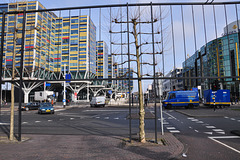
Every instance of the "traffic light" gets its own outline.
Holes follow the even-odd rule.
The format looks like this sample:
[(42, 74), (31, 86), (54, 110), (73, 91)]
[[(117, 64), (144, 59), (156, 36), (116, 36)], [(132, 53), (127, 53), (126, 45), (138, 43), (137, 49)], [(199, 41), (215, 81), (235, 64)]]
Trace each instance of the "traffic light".
[(220, 89), (220, 85), (218, 80), (215, 80), (213, 84), (212, 82), (212, 90), (215, 91), (219, 90)]

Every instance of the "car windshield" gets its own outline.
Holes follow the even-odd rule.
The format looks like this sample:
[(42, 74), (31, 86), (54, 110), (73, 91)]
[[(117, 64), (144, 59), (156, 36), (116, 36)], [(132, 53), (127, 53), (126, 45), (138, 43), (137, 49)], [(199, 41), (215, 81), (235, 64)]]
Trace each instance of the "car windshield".
[(41, 107), (52, 107), (51, 104), (41, 104)]

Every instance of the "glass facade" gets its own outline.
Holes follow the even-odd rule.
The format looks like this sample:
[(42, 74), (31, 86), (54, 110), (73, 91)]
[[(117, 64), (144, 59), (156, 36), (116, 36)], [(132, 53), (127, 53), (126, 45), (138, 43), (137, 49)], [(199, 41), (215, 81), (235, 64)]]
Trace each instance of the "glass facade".
[[(239, 64), (239, 40), (238, 33), (233, 33), (231, 34), (226, 34), (222, 37), (213, 40), (209, 42), (205, 45), (201, 47), (198, 51), (186, 60), (183, 64), (183, 77), (214, 77), (239, 76), (239, 69), (240, 71)], [(230, 89), (231, 95), (239, 97), (239, 78), (226, 78), (224, 79), (217, 79), (222, 89)], [(201, 86), (203, 90), (207, 89), (211, 89), (211, 85), (216, 79), (207, 79), (203, 80), (199, 79), (195, 80), (196, 79), (184, 79), (184, 85), (189, 89), (194, 87)]]

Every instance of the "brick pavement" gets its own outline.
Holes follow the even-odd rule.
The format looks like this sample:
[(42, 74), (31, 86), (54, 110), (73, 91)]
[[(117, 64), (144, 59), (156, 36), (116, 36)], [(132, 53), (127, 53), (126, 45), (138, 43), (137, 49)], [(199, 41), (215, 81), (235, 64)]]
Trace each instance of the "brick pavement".
[[(18, 143), (0, 143), (0, 159), (3, 160), (34, 160), (60, 160), (64, 159), (77, 160), (81, 159), (96, 160), (94, 159), (103, 160), (135, 160), (144, 159), (148, 160), (153, 159), (178, 159), (183, 150), (183, 144), (176, 139), (172, 134), (168, 133), (162, 136), (159, 135), (159, 138), (163, 138), (166, 142), (166, 145), (148, 144), (143, 144), (139, 145), (133, 144), (124, 145), (122, 137), (107, 136), (85, 135), (23, 135), (23, 137), (27, 137), (31, 139), (24, 142)], [(153, 136), (153, 134), (147, 136), (149, 137)]]

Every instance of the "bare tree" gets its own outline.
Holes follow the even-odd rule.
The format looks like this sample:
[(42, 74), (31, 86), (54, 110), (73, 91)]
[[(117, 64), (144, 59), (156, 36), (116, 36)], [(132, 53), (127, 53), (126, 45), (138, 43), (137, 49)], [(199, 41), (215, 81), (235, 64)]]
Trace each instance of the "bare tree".
[[(132, 28), (130, 32), (124, 31), (114, 31), (110, 30), (110, 34), (119, 34), (126, 33), (130, 34), (134, 37), (133, 38), (132, 42), (129, 42), (129, 46), (133, 44), (135, 49), (135, 53), (120, 53), (122, 54), (116, 53), (110, 53), (113, 55), (117, 56), (117, 55), (121, 56), (126, 55), (131, 55), (131, 59), (117, 64), (118, 65), (122, 65), (126, 63), (135, 62), (136, 64), (136, 71), (130, 70), (134, 73), (135, 73), (138, 79), (138, 88), (139, 98), (138, 96), (139, 102), (139, 141), (143, 143), (145, 143), (146, 142), (144, 125), (145, 113), (143, 98), (142, 80), (141, 78), (145, 76), (152, 76), (149, 74), (142, 74), (141, 71), (141, 66), (144, 65), (149, 65), (153, 66), (158, 64), (155, 62), (143, 62), (140, 58), (144, 55), (150, 55), (155, 56), (153, 55), (161, 54), (161, 52), (154, 52), (156, 53), (148, 52), (141, 52), (140, 48), (147, 45), (153, 45), (153, 41), (147, 42), (148, 41), (143, 42), (139, 41), (139, 36), (142, 35), (152, 35), (153, 30), (152, 32), (143, 31), (145, 32), (138, 31), (140, 24), (144, 24), (149, 25), (153, 23), (155, 23), (160, 20), (156, 18), (151, 21), (151, 19), (148, 21), (142, 21), (140, 18), (140, 14), (141, 16), (140, 10), (135, 10), (131, 17), (130, 16), (130, 20), (124, 21), (123, 22), (122, 17), (118, 18), (113, 18), (112, 22), (116, 24), (131, 24)], [(120, 43), (112, 42), (113, 45), (128, 45), (128, 43), (124, 43), (122, 42)], [(158, 31), (153, 33), (155, 35), (160, 33), (160, 31)], [(161, 42), (154, 42), (154, 44), (158, 44)]]

